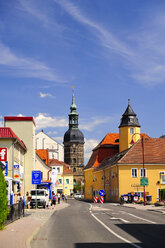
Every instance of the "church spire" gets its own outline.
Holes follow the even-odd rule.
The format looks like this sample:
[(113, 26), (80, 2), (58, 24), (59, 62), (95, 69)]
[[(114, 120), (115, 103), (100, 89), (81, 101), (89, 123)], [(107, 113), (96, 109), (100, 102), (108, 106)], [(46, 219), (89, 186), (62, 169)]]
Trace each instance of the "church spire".
[(72, 87), (72, 103), (70, 108), (69, 121), (69, 129), (76, 128), (78, 128), (78, 115), (76, 111), (77, 109), (77, 107), (75, 103), (74, 87), (73, 85)]
[(75, 103), (74, 89), (74, 86), (72, 86), (72, 103), (70, 108), (71, 112), (69, 113), (76, 113), (77, 107)]

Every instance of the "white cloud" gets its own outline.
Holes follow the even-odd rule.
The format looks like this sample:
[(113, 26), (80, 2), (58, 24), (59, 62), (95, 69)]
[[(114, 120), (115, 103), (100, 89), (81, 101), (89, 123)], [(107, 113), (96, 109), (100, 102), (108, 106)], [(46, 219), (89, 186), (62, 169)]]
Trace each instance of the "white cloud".
[(40, 98), (50, 97), (53, 98), (53, 95), (49, 93), (44, 93), (40, 92), (39, 95), (40, 93)]
[(91, 117), (91, 118), (90, 122), (88, 119), (87, 121), (81, 120), (80, 124), (81, 122), (80, 126), (79, 124), (80, 129), (88, 131), (92, 131), (95, 127), (108, 122), (112, 121), (113, 118), (109, 117), (105, 117), (104, 116), (100, 117)]
[(67, 127), (68, 125), (68, 120), (66, 118), (58, 117), (52, 117), (48, 115), (50, 114), (43, 113), (39, 113), (38, 116), (34, 117), (36, 125), (36, 129), (39, 130), (37, 129), (42, 129), (50, 127)]
[(0, 127), (3, 127), (4, 126), (3, 121), (3, 116), (0, 116)]
[(47, 8), (42, 7), (42, 5), (37, 5), (37, 1), (33, 1), (19, 0), (19, 4), (21, 4), (18, 6), (19, 10), (21, 10), (28, 13), (31, 16), (29, 17), (33, 17), (41, 23), (44, 27), (49, 28), (51, 28), (50, 27), (54, 29), (54, 31), (57, 30), (63, 30), (64, 28), (60, 25), (55, 22), (53, 18), (51, 18), (51, 14), (52, 10), (53, 9), (49, 8), (49, 5), (47, 5)]
[(98, 145), (99, 141), (94, 139), (85, 139), (84, 152), (85, 165), (87, 163), (92, 153), (92, 150)]
[(11, 74), (15, 76), (31, 78), (38, 78), (49, 81), (58, 82), (66, 82), (59, 75), (55, 74), (53, 70), (43, 63), (39, 61), (32, 58), (22, 57), (23, 56), (18, 56), (11, 51), (10, 48), (0, 42), (0, 63), (1, 69), (5, 69), (6, 70)]
[(48, 130), (47, 135), (53, 136), (51, 135), (55, 135), (59, 132), (55, 131), (49, 131)]
[(76, 20), (82, 24), (86, 25), (94, 31), (94, 35), (101, 41), (101, 45), (111, 50), (113, 50), (121, 55), (128, 56), (132, 56), (133, 54), (131, 50), (122, 42), (118, 39), (110, 32), (98, 23), (91, 20), (83, 14), (77, 6), (67, 0), (53, 0), (57, 3), (63, 7), (68, 14), (69, 14)]

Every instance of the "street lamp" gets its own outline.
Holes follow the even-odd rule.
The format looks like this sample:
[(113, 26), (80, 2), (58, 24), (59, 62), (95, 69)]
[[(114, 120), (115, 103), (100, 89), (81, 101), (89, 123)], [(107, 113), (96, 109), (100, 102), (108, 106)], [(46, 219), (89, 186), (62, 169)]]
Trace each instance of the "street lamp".
[[(143, 165), (143, 178), (145, 178), (145, 174), (144, 161), (144, 138), (142, 135), (141, 140), (142, 151)], [(134, 133), (132, 137), (132, 139), (130, 143), (131, 145), (135, 144), (134, 140), (133, 139), (134, 135), (139, 134), (141, 133)], [(144, 199), (144, 207), (145, 205), (145, 185), (143, 185), (143, 191), (144, 197), (143, 195)]]

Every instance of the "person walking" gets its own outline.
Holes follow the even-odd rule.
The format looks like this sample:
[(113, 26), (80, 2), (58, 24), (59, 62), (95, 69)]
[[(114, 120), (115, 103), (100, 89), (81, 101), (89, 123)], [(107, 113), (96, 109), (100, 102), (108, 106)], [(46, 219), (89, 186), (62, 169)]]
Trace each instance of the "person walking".
[(57, 196), (58, 200), (58, 204), (60, 204), (60, 193), (58, 193)]
[(56, 199), (55, 194), (53, 191), (52, 200), (52, 204), (55, 208), (56, 203)]
[(67, 194), (65, 194), (65, 201), (67, 204)]

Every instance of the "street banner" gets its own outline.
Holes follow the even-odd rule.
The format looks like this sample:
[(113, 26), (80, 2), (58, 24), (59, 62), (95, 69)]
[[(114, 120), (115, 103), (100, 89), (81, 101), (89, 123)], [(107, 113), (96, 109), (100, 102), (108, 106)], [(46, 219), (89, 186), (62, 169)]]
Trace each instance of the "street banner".
[(56, 169), (52, 169), (51, 177), (51, 181), (53, 185), (55, 185), (57, 178), (57, 170)]
[(0, 161), (7, 161), (7, 148), (0, 148)]

